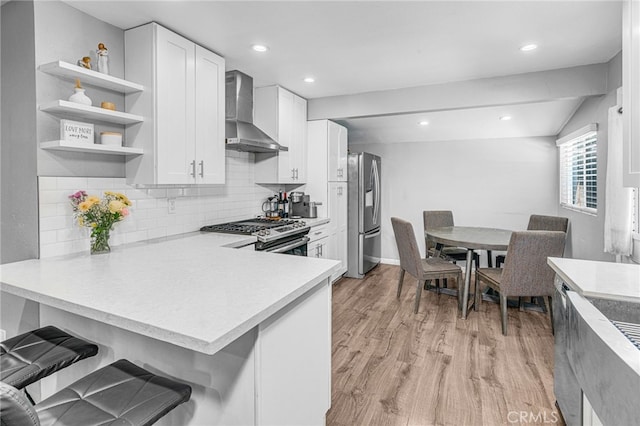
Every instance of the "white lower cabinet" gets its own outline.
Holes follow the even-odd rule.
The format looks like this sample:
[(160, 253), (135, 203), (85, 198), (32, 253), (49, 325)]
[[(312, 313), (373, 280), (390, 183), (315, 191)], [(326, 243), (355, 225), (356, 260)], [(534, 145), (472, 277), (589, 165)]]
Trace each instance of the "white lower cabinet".
[(330, 237), (328, 227), (327, 225), (321, 225), (310, 229), (309, 236), (310, 240), (308, 246), (307, 257), (325, 258), (334, 259), (332, 251), (333, 247), (330, 243)]
[(329, 224), (330, 243), (333, 248), (330, 255), (331, 259), (341, 260), (341, 266), (332, 279), (338, 278), (347, 271), (347, 244), (348, 246), (347, 223), (348, 206), (347, 193), (348, 182), (328, 182), (328, 193), (329, 191), (328, 204), (329, 216), (331, 220)]
[(146, 91), (125, 95), (126, 110), (144, 117), (145, 122), (127, 127), (125, 136), (130, 146), (143, 149), (144, 155), (128, 159), (126, 166), (127, 182), (131, 184), (219, 184), (225, 182), (225, 147), (224, 132), (225, 62), (223, 58), (155, 23), (151, 23), (125, 31), (125, 75), (144, 85)]
[[(278, 312), (259, 326), (256, 354), (256, 425), (325, 425), (325, 415), (331, 405), (331, 291), (328, 283)], [(308, 386), (301, 387), (301, 382)]]

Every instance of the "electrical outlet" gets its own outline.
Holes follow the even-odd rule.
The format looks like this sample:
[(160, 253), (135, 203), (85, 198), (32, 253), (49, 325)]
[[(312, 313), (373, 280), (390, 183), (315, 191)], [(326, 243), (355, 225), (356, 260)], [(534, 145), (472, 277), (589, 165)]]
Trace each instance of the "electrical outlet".
[(168, 210), (168, 214), (175, 214), (176, 212), (176, 199), (174, 198), (168, 198), (167, 201)]

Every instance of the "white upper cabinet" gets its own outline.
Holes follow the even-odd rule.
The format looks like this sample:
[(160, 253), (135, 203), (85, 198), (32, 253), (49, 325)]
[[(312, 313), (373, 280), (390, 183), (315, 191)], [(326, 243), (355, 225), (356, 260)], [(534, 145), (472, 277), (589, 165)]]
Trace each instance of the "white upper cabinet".
[(347, 182), (347, 129), (344, 127), (328, 120), (327, 128), (328, 136), (328, 180), (336, 182)]
[(640, 56), (640, 3), (636, 0), (626, 0), (623, 7), (623, 123), (624, 157), (623, 172), (624, 186), (640, 188)]
[(225, 179), (224, 114), (224, 83), (225, 63), (223, 58), (156, 24), (151, 23), (125, 32), (125, 74), (141, 82), (148, 89), (141, 94), (126, 95), (125, 102), (128, 110), (144, 116), (145, 123), (127, 128), (127, 139), (134, 141), (134, 145), (143, 149), (146, 155), (127, 160), (127, 182), (137, 184), (223, 184)]
[(269, 86), (254, 89), (254, 124), (282, 146), (287, 147), (289, 151), (280, 151), (276, 153), (262, 153), (256, 154), (256, 182), (261, 183), (282, 183), (301, 184), (306, 181), (307, 143), (307, 128), (306, 124), (307, 110), (307, 101), (287, 90), (278, 86)]

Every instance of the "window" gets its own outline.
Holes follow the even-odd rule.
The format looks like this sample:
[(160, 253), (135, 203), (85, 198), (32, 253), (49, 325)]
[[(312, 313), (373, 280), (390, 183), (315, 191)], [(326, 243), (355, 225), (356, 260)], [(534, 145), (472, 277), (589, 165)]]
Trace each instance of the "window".
[(560, 173), (559, 179), (560, 187), (560, 203), (562, 207), (581, 211), (586, 213), (597, 214), (597, 124), (591, 124), (556, 141), (560, 151), (559, 159)]

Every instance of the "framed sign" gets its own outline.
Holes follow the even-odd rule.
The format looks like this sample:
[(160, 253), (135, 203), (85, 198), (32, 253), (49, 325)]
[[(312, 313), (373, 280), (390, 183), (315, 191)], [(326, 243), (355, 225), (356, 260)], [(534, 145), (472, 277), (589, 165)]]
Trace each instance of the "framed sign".
[(79, 122), (70, 120), (62, 119), (60, 122), (60, 139), (68, 141), (75, 142), (94, 143), (94, 125), (90, 123)]

